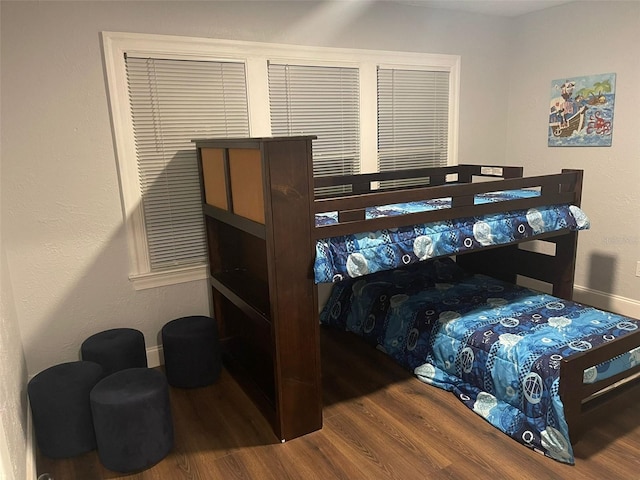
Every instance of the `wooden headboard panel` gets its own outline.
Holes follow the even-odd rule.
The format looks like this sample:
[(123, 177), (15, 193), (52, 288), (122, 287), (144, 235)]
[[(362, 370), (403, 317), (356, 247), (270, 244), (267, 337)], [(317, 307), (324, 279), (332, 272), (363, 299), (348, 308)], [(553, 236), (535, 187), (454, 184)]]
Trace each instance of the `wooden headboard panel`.
[(208, 204), (259, 223), (265, 224), (264, 210), (263, 177), (260, 150), (247, 148), (224, 149), (220, 148), (200, 148), (201, 153), (205, 200)]

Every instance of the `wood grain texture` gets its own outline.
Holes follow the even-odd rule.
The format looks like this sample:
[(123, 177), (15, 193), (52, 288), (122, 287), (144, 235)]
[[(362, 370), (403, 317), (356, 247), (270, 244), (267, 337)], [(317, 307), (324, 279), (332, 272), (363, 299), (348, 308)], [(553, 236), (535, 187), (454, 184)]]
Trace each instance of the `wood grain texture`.
[(316, 290), (311, 274), (310, 260), (314, 255), (312, 202), (313, 191), (312, 158), (312, 135), (286, 138), (250, 139), (213, 139), (196, 141), (201, 185), (206, 191), (207, 185), (205, 162), (208, 158), (207, 152), (223, 151), (219, 157), (229, 161), (216, 172), (226, 177), (223, 183), (230, 186), (229, 203), (232, 213), (208, 204), (203, 205), (206, 225), (214, 315), (218, 320), (224, 361), (229, 371), (262, 410), (280, 439), (289, 440), (320, 429), (322, 425), (322, 397)]
[(130, 475), (117, 474), (101, 467), (96, 451), (71, 459), (53, 460), (38, 455), (38, 473), (51, 473), (55, 480), (98, 480), (103, 479), (168, 480), (248, 480), (417, 479), (565, 480), (640, 479), (640, 386), (591, 415), (589, 426), (582, 439), (575, 447), (576, 466), (569, 466), (544, 457), (510, 439), (467, 408), (450, 393), (422, 383), (377, 351), (349, 334), (321, 329), (324, 411), (323, 429), (282, 444), (278, 442), (268, 422), (231, 376), (225, 370), (215, 386), (186, 390), (171, 388), (171, 400), (176, 438), (174, 449), (166, 458), (150, 469)]

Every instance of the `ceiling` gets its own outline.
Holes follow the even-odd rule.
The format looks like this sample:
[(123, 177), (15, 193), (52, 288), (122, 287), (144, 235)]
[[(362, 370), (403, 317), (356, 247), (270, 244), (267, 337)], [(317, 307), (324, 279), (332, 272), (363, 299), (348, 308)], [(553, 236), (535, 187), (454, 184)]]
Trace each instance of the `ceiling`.
[(403, 3), (418, 6), (456, 10), (499, 16), (513, 17), (563, 4), (571, 3), (576, 0), (395, 0)]

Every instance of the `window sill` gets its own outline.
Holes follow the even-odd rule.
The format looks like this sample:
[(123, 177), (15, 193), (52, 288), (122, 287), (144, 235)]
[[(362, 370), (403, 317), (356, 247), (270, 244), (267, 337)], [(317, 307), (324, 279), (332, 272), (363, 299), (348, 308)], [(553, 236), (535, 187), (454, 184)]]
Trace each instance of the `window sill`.
[(207, 266), (205, 264), (187, 267), (160, 272), (130, 275), (129, 278), (133, 285), (135, 290), (141, 290), (165, 286), (175, 285), (176, 284), (207, 279), (208, 275)]

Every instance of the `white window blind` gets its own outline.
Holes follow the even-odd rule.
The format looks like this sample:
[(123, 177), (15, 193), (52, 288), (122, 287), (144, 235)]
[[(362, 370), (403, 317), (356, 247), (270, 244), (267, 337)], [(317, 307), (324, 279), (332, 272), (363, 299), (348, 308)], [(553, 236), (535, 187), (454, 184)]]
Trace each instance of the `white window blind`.
[(268, 69), (271, 128), (273, 136), (302, 135), (316, 135), (317, 139), (313, 143), (314, 176), (339, 175), (355, 174), (359, 172), (360, 160), (359, 85), (359, 72), (358, 68), (288, 65), (270, 63)]
[(138, 166), (142, 202), (151, 273), (204, 262), (207, 256), (201, 205), (201, 200), (195, 148), (191, 140), (196, 138), (249, 136), (249, 129), (245, 71), (243, 63), (136, 58), (128, 56), (126, 60), (127, 79)]
[(439, 71), (392, 69), (378, 68), (378, 167), (380, 172), (409, 168), (446, 166), (448, 155), (449, 111), (449, 72)]

